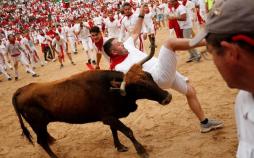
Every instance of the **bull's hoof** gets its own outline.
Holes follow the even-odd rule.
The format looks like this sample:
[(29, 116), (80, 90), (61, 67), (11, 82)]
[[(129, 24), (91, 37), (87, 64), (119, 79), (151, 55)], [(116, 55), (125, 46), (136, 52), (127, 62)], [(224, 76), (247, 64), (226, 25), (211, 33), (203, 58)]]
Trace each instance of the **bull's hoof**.
[(120, 152), (124, 152), (128, 151), (128, 147), (124, 146), (125, 145), (121, 145), (117, 147), (117, 151)]
[(149, 154), (145, 152), (141, 154), (138, 155), (142, 158), (149, 158)]

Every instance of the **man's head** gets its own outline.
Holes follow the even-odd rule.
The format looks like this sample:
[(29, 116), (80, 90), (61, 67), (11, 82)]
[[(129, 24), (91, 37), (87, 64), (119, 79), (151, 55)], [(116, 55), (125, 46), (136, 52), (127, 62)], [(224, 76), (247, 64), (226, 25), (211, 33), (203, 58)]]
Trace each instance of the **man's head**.
[(201, 32), (196, 35), (195, 38), (190, 41), (190, 45), (193, 46), (200, 42), (201, 40), (205, 38), (207, 42), (208, 51), (213, 55), (214, 62), (222, 76), (227, 83), (229, 87), (247, 90), (254, 92), (254, 89), (250, 89), (251, 85), (247, 83), (249, 79), (253, 80), (251, 73), (253, 74), (253, 68), (254, 56), (254, 16), (253, 12), (254, 8), (254, 0), (216, 0), (213, 8), (209, 13), (205, 29)]
[(179, 3), (178, 0), (169, 0), (169, 4), (172, 6), (175, 6)]
[(132, 14), (132, 7), (130, 3), (127, 2), (123, 4), (123, 7), (124, 15), (129, 16)]
[(143, 5), (144, 11), (146, 14), (149, 13), (149, 8), (147, 4), (145, 4)]
[(90, 31), (91, 36), (92, 40), (96, 43), (100, 41), (103, 37), (99, 27), (97, 26), (95, 26), (91, 28)]
[(14, 34), (9, 34), (8, 37), (9, 42), (11, 43), (15, 43), (16, 38)]
[(122, 42), (120, 42), (116, 39), (114, 38), (110, 38), (112, 39), (107, 40), (103, 46), (104, 52), (110, 57), (111, 57), (115, 55), (123, 55), (128, 54), (127, 48), (126, 50)]
[(56, 34), (54, 35), (57, 41), (61, 40), (60, 39), (60, 35), (58, 33), (54, 33)]

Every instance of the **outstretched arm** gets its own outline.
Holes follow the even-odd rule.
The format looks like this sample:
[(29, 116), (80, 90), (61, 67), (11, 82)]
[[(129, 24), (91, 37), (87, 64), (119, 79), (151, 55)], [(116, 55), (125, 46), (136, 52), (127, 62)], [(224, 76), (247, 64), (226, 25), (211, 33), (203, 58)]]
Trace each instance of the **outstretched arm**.
[(145, 14), (144, 10), (144, 6), (141, 6), (140, 9), (140, 13), (138, 17), (138, 21), (137, 19), (134, 29), (132, 33), (132, 36), (135, 42), (138, 38), (139, 36), (139, 35), (141, 32), (142, 27), (144, 19)]
[(182, 50), (186, 50), (196, 47), (205, 46), (206, 44), (206, 42), (207, 41), (203, 40), (197, 45), (193, 47), (192, 48), (189, 44), (190, 39), (180, 38), (171, 38), (167, 40), (164, 45), (165, 46), (170, 49), (174, 51)]

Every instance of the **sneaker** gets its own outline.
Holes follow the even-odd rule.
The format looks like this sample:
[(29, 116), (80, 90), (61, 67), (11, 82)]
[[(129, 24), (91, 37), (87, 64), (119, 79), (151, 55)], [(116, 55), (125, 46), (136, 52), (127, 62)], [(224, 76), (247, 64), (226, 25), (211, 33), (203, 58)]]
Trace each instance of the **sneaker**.
[(201, 128), (201, 133), (206, 133), (210, 131), (215, 129), (222, 128), (224, 126), (223, 122), (217, 120), (209, 119), (208, 118), (208, 123), (204, 124), (200, 124)]
[(18, 77), (15, 77), (16, 82), (18, 79)]
[(91, 64), (91, 59), (88, 59), (88, 60), (87, 64)]
[(189, 63), (193, 61), (195, 57), (189, 57), (189, 59), (185, 62), (188, 63)]
[(93, 59), (92, 64), (96, 65), (96, 61), (94, 60)]
[(201, 55), (199, 53), (198, 56), (197, 56), (192, 59), (196, 62), (199, 62), (201, 58)]
[(9, 79), (8, 77), (8, 81), (11, 81), (12, 80), (11, 76)]
[(73, 65), (77, 65), (72, 61), (71, 64)]
[(33, 74), (32, 77), (39, 77), (39, 75), (37, 74)]

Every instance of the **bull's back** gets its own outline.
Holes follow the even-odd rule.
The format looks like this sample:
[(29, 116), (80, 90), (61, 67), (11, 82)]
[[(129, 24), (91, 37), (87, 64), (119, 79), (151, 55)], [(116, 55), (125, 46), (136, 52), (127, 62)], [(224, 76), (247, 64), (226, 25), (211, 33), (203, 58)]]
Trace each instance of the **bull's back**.
[(113, 80), (122, 80), (123, 74), (119, 72), (105, 71), (93, 71), (77, 74), (65, 79), (44, 83), (33, 83), (23, 87), (18, 90), (20, 92), (19, 97), (19, 102), (24, 106), (37, 106), (43, 109), (49, 113), (54, 119), (72, 123), (80, 121), (92, 122), (100, 119), (103, 115), (107, 115), (107, 113), (111, 113), (114, 108), (120, 101), (115, 98), (120, 95), (115, 93), (110, 92), (111, 82)]

